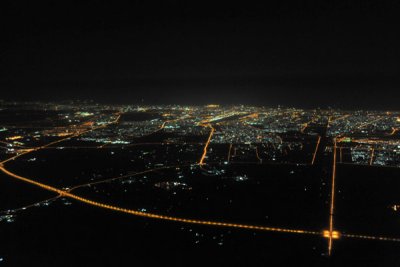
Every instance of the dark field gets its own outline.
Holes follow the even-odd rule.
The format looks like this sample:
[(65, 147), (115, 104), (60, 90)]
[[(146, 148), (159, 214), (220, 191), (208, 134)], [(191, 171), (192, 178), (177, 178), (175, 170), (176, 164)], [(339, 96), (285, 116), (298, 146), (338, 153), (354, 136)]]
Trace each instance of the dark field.
[[(146, 219), (104, 210), (73, 201), (60, 199), (47, 205), (18, 212), (14, 223), (2, 223), (2, 240), (7, 246), (3, 248), (1, 254), (8, 266), (27, 266), (33, 264), (43, 266), (123, 266), (123, 261), (186, 266), (191, 264), (260, 266), (265, 265), (295, 265), (299, 264), (341, 266), (348, 263), (357, 266), (392, 266), (400, 262), (396, 253), (400, 248), (397, 243), (373, 241), (355, 240), (344, 238), (335, 242), (334, 257), (326, 258), (327, 240), (319, 236), (290, 235), (246, 230), (215, 228)], [(118, 180), (76, 189), (74, 193), (95, 200), (137, 210), (192, 218), (321, 231), (328, 227), (328, 197), (329, 183), (323, 186), (324, 181), (319, 167), (281, 165), (233, 164), (228, 166), (210, 164), (209, 169), (225, 170), (222, 175), (209, 175), (206, 169), (185, 167), (165, 169), (138, 175), (132, 175)], [(396, 192), (398, 171), (391, 169), (377, 169), (373, 171), (365, 167), (340, 166), (338, 172), (338, 194), (336, 208), (336, 228), (345, 233), (394, 236), (399, 236), (398, 226), (400, 217), (389, 210), (389, 204), (400, 201)], [(32, 164), (21, 160), (9, 165), (14, 171), (59, 187), (74, 185), (90, 181), (85, 169), (97, 164), (105, 169), (98, 169), (105, 177), (109, 166), (102, 163), (102, 158), (110, 159), (107, 153), (92, 157), (89, 150), (82, 159), (71, 160), (64, 150), (58, 158), (52, 151), (40, 151), (48, 156), (45, 161), (37, 161), (28, 168), (23, 164)], [(7, 194), (13, 191), (21, 206), (51, 196), (40, 189), (30, 188), (29, 197), (20, 197), (27, 186), (4, 176), (3, 184), (7, 186)], [(118, 157), (110, 162), (116, 167), (108, 176), (128, 173), (133, 170), (141, 169), (142, 165), (129, 165)], [(167, 189), (154, 185), (174, 181), (186, 185)], [(55, 165), (51, 161), (62, 160), (66, 162)], [(358, 193), (356, 188), (362, 186), (364, 194)], [(60, 173), (56, 179), (52, 176)], [(73, 164), (74, 168), (68, 169)]]

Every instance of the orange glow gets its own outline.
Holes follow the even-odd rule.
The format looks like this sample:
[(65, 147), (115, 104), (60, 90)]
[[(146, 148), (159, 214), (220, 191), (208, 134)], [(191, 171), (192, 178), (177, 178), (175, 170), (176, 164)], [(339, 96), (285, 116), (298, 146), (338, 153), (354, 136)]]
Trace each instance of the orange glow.
[(82, 127), (83, 126), (90, 127), (94, 125), (94, 122), (90, 121), (83, 123)]
[(17, 136), (7, 137), (6, 140), (11, 141), (18, 140), (23, 138), (23, 136), (18, 136), (20, 135)]
[(330, 230), (326, 230), (323, 232), (323, 236), (326, 238), (339, 239), (340, 237), (340, 233), (337, 231), (332, 231), (332, 232), (331, 234)]
[(207, 127), (211, 128), (211, 130), (207, 141), (204, 147), (203, 152), (203, 153), (199, 162), (200, 167), (201, 166), (204, 165), (204, 161), (206, 157), (208, 149), (208, 147), (210, 143), (215, 130), (212, 126), (211, 124), (207, 124)]
[[(71, 193), (30, 179), (20, 176), (5, 169), (4, 165), (0, 163), (0, 170), (9, 176), (27, 183), (32, 184), (49, 191), (57, 193), (60, 196), (71, 198), (83, 203), (101, 208), (147, 218), (178, 222), (188, 224), (194, 224), (210, 226), (233, 228), (254, 230), (272, 232), (309, 235), (319, 236), (321, 233), (317, 231), (313, 231), (297, 229), (291, 229), (275, 227), (261, 226), (244, 224), (230, 223), (215, 221), (200, 220), (169, 216), (151, 213), (142, 212), (106, 204), (90, 200)], [(331, 239), (338, 239), (342, 236), (348, 238), (375, 240), (396, 242), (400, 242), (400, 238), (385, 237), (381, 237), (361, 235), (345, 234), (341, 235), (339, 232), (331, 230), (327, 230), (323, 232), (323, 237)]]
[(348, 118), (350, 115), (348, 114), (346, 115), (344, 115), (338, 118), (334, 119), (331, 118), (331, 116), (328, 120), (328, 128), (330, 124), (330, 123), (340, 120)]
[(11, 146), (19, 147), (24, 148), (24, 145), (23, 144), (19, 142), (15, 142), (11, 143), (3, 141), (0, 141), (1, 144), (3, 144)]
[(102, 125), (88, 129), (89, 130), (79, 131), (79, 130), (74, 133), (70, 133), (69, 136), (47, 144), (42, 146), (31, 149), (27, 149), (25, 150), (21, 153), (0, 162), (1, 165), (6, 163), (12, 160), (14, 160), (24, 155), (32, 152), (35, 151), (46, 148), (51, 146), (65, 141), (68, 140), (73, 137), (77, 137), (89, 132), (99, 129), (105, 128), (106, 127), (112, 124), (118, 123), (120, 119), (121, 115), (119, 112), (117, 118), (113, 121), (107, 124)]
[(383, 120), (385, 117), (380, 117), (382, 118), (375, 119), (375, 120), (364, 123), (358, 126), (357, 129), (361, 129), (376, 122)]
[(303, 126), (301, 130), (300, 131), (301, 133), (305, 133), (304, 132), (309, 125), (309, 124), (313, 123), (316, 118), (313, 118), (313, 119), (303, 124)]
[(0, 170), (6, 174), (14, 178), (25, 182), (31, 184), (35, 185), (46, 190), (54, 192), (64, 197), (68, 197), (76, 200), (80, 202), (101, 208), (115, 211), (129, 214), (141, 217), (170, 221), (192, 224), (223, 227), (244, 229), (264, 231), (286, 233), (298, 234), (311, 235), (318, 235), (321, 233), (312, 231), (295, 229), (290, 229), (274, 227), (252, 225), (244, 224), (230, 223), (215, 221), (200, 220), (177, 217), (161, 215), (159, 214), (142, 212), (138, 211), (110, 205), (90, 200), (71, 193), (27, 178), (18, 175), (11, 172), (4, 168), (4, 165), (0, 165)]
[(314, 152), (312, 160), (311, 165), (314, 165), (316, 157), (319, 147), (321, 139), (321, 136), (319, 136), (315, 150), (315, 152)]
[(207, 108), (219, 108), (219, 105), (217, 104), (210, 104), (205, 107)]
[[(260, 113), (254, 113), (247, 115), (239, 119), (241, 121), (245, 121), (245, 120), (253, 118), (254, 120), (254, 118), (258, 118), (259, 114)], [(247, 125), (250, 126), (252, 125)]]
[[(6, 169), (4, 165), (8, 162), (29, 153), (50, 147), (54, 145), (70, 139), (98, 129), (104, 128), (119, 121), (122, 113), (118, 113), (117, 119), (107, 124), (91, 128), (87, 130), (79, 130), (74, 133), (68, 134), (68, 136), (59, 140), (49, 143), (45, 145), (30, 149), (23, 149), (19, 150), (17, 155), (0, 162), (0, 171), (9, 176), (21, 181), (34, 185), (38, 187), (55, 193), (59, 196), (67, 197), (86, 204), (96, 207), (112, 211), (119, 212), (141, 217), (166, 221), (177, 222), (187, 224), (193, 224), (209, 226), (233, 228), (282, 233), (310, 235), (323, 237), (329, 239), (329, 255), (332, 255), (333, 241), (342, 238), (348, 238), (383, 241), (400, 242), (400, 238), (373, 236), (354, 234), (345, 234), (338, 231), (334, 230), (335, 192), (336, 167), (337, 161), (337, 142), (341, 142), (339, 138), (334, 138), (333, 160), (331, 197), (329, 219), (329, 229), (322, 232), (298, 229), (293, 229), (245, 224), (235, 223), (231, 223), (220, 221), (212, 221), (170, 216), (154, 213), (149, 213), (107, 204), (91, 200), (72, 193), (73, 189), (84, 185), (77, 186), (68, 190), (63, 190), (16, 174)], [(211, 129), (207, 142), (204, 144), (203, 154), (198, 165), (203, 165), (206, 157), (209, 145), (215, 131), (214, 127), (210, 123), (201, 125)], [(314, 164), (316, 152), (322, 137), (319, 137), (313, 159)], [(229, 145), (228, 162), (231, 156), (232, 144)], [(400, 209), (400, 205), (396, 205), (392, 208), (396, 211)], [(166, 123), (165, 121), (159, 129), (163, 129)], [(155, 171), (154, 170), (147, 170), (141, 173)], [(259, 159), (258, 151), (256, 146), (256, 154)], [(95, 183), (100, 183), (105, 181), (96, 181)], [(234, 153), (236, 156), (236, 148), (234, 148)], [(110, 180), (117, 179), (112, 177)]]
[(329, 256), (332, 255), (333, 244), (334, 234), (333, 236), (334, 218), (334, 212), (335, 192), (335, 188), (336, 170), (337, 150), (337, 141), (335, 137), (334, 141), (333, 160), (332, 180), (331, 191), (330, 217), (329, 215), (329, 237), (328, 252)]
[(57, 133), (58, 138), (59, 137), (63, 137), (71, 135), (71, 133), (65, 132), (59, 132), (61, 133)]
[(371, 154), (369, 165), (372, 165), (374, 160), (374, 155), (375, 149), (373, 148), (372, 147)]

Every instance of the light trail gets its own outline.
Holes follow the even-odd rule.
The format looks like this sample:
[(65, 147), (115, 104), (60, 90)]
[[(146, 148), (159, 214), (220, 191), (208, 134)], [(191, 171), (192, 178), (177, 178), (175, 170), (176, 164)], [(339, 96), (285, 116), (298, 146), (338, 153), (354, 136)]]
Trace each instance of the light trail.
[(371, 166), (373, 164), (374, 158), (375, 150), (376, 149), (372, 148), (371, 153), (369, 165)]
[[(235, 161), (230, 164), (234, 165), (238, 165), (253, 164), (259, 164), (259, 161)], [(285, 165), (290, 166), (310, 166), (309, 164), (303, 163), (294, 163), (286, 162)], [(275, 162), (268, 162), (264, 164), (268, 166), (274, 166), (281, 165), (281, 163)], [(214, 163), (218, 164), (218, 162), (216, 162)]]
[(96, 146), (72, 146), (52, 147), (46, 147), (41, 149), (45, 149), (48, 150), (55, 149), (61, 149), (59, 148), (66, 149), (105, 149), (118, 148), (122, 148), (138, 146), (143, 146), (164, 145), (202, 145), (205, 143), (203, 142), (146, 142), (142, 143), (138, 143), (122, 144), (114, 145), (107, 143), (102, 145)]
[(391, 136), (395, 135), (398, 131), (400, 129), (396, 128), (394, 128), (393, 126), (392, 131), (389, 135)]
[[(350, 149), (354, 148), (362, 150), (367, 150), (367, 148), (363, 148), (362, 144), (360, 144), (356, 146), (342, 146), (337, 148)], [(375, 152), (378, 151), (390, 151), (390, 149), (380, 148), (374, 148)], [(370, 151), (372, 150), (370, 149), (369, 149)]]
[(157, 172), (161, 170), (165, 170), (173, 168), (183, 167), (191, 165), (192, 164), (186, 164), (184, 165), (180, 164), (182, 165), (169, 166), (157, 168), (150, 169), (139, 172), (126, 174), (121, 176), (109, 178), (102, 180), (95, 181), (82, 184), (75, 186), (66, 190), (67, 192), (71, 192), (79, 188), (85, 187), (86, 186), (90, 186), (103, 183), (109, 182), (122, 179), (129, 177), (133, 177), (144, 174), (152, 172)]
[(312, 120), (308, 122), (303, 124), (303, 126), (300, 130), (301, 133), (304, 134), (304, 132), (309, 125), (309, 124), (313, 122), (313, 120)]
[(188, 117), (185, 116), (181, 116), (181, 117), (175, 119), (169, 120), (164, 121), (160, 126), (159, 128), (152, 132), (143, 136), (140, 137), (142, 137), (149, 136), (156, 133), (161, 131), (165, 129), (166, 124), (169, 123), (179, 121), (184, 119)]
[(400, 238), (387, 237), (379, 236), (360, 235), (354, 234), (342, 234), (341, 236), (343, 237), (357, 239), (372, 240), (383, 241), (400, 242)]
[[(56, 198), (61, 197), (67, 197), (86, 204), (100, 208), (133, 215), (135, 216), (166, 221), (176, 222), (199, 225), (220, 227), (242, 229), (254, 230), (267, 232), (271, 232), (303, 235), (322, 236), (327, 236), (327, 231), (315, 231), (299, 229), (294, 229), (275, 227), (245, 224), (224, 222), (220, 221), (214, 221), (194, 219), (179, 217), (161, 215), (161, 214), (143, 212), (111, 205), (95, 201), (73, 194), (69, 191), (62, 190), (33, 180), (16, 174), (6, 169), (2, 163), (0, 166), (0, 170), (7, 175), (16, 179), (36, 186), (41, 188), (59, 194)], [(352, 234), (342, 234), (343, 237), (360, 239), (400, 242), (400, 238), (384, 237), (380, 237)], [(339, 232), (333, 231), (328, 233), (330, 237), (335, 239), (339, 237)], [(134, 175), (140, 174), (138, 173)]]
[(206, 157), (208, 151), (208, 147), (211, 141), (213, 135), (215, 131), (215, 129), (211, 124), (207, 124), (207, 128), (208, 126), (211, 130), (207, 141), (204, 147), (203, 152), (203, 153), (199, 162), (200, 167), (201, 166), (204, 165), (204, 161)]
[(303, 126), (300, 130), (300, 131), (303, 135), (305, 131), (309, 126), (310, 124), (314, 122), (317, 118), (314, 116), (311, 120), (301, 125), (303, 125)]
[(96, 147), (92, 147), (96, 149), (101, 149), (107, 147), (105, 146), (109, 145), (109, 143), (105, 143)]
[[(32, 153), (30, 152), (37, 150), (35, 149), (27, 149), (25, 150), (24, 148), (23, 152), (16, 155), (12, 157), (2, 161), (1, 163), (0, 161), (0, 164), (3, 164), (10, 161), (18, 158), (29, 153)], [(20, 151), (22, 151), (21, 149)]]
[(384, 119), (385, 119), (385, 117), (381, 117), (381, 118), (376, 119), (362, 124), (355, 128), (360, 129), (361, 129), (376, 122), (380, 121)]
[(95, 127), (93, 127), (87, 130), (82, 131), (78, 131), (64, 138), (54, 141), (42, 146), (36, 147), (31, 149), (27, 149), (22, 153), (16, 155), (1, 162), (0, 163), (0, 164), (4, 164), (8, 162), (16, 159), (31, 152), (40, 150), (51, 146), (65, 141), (70, 139), (74, 137), (77, 137), (92, 131), (103, 128), (108, 127), (109, 125), (118, 123), (120, 119), (121, 115), (119, 112), (117, 118), (113, 121), (107, 124), (102, 125)]
[[(342, 165), (355, 166), (370, 166), (369, 163), (354, 163), (348, 162), (339, 163)], [(399, 169), (399, 167), (394, 165), (395, 166), (385, 165), (374, 165), (374, 168), (382, 168), (395, 169)]]
[(214, 226), (232, 228), (255, 230), (262, 231), (284, 233), (296, 234), (311, 235), (320, 236), (322, 232), (297, 229), (291, 229), (275, 227), (262, 226), (245, 224), (231, 223), (216, 221), (201, 220), (171, 216), (167, 216), (159, 214), (153, 213), (142, 212), (134, 210), (111, 205), (91, 200), (71, 193), (67, 191), (63, 190), (50, 186), (13, 173), (6, 169), (5, 169), (4, 165), (0, 165), (0, 170), (9, 176), (27, 183), (32, 184), (46, 190), (57, 193), (63, 197), (67, 197), (89, 205), (98, 207), (100, 208), (114, 211), (133, 215), (135, 216), (161, 220), (168, 221), (178, 222), (188, 224), (192, 224), (210, 226)]
[(6, 210), (0, 211), (0, 214), (6, 214), (15, 213), (22, 210), (27, 210), (27, 209), (39, 206), (42, 204), (51, 202), (55, 200), (56, 200), (61, 197), (61, 195), (57, 195), (57, 196), (37, 202), (17, 208)]
[[(78, 186), (68, 190), (63, 190), (16, 174), (6, 169), (4, 164), (21, 156), (41, 149), (44, 149), (53, 145), (94, 130), (106, 127), (111, 124), (117, 123), (122, 115), (118, 115), (118, 117), (112, 122), (83, 131), (79, 131), (67, 137), (36, 148), (28, 149), (21, 153), (4, 161), (0, 162), (0, 171), (11, 177), (19, 180), (58, 194), (57, 198), (61, 196), (70, 198), (82, 203), (101, 208), (118, 212), (125, 213), (140, 217), (190, 224), (233, 228), (254, 230), (272, 232), (309, 235), (329, 237), (329, 255), (332, 255), (333, 240), (341, 237), (372, 240), (400, 242), (400, 238), (374, 236), (351, 234), (341, 234), (334, 230), (334, 225), (333, 221), (334, 211), (335, 187), (337, 156), (337, 138), (334, 139), (332, 186), (329, 225), (329, 231), (315, 231), (274, 227), (235, 223), (230, 223), (218, 221), (212, 221), (186, 218), (180, 217), (168, 216), (160, 214), (143, 212), (111, 205), (91, 200), (71, 193), (71, 191), (80, 187), (91, 184), (101, 183), (117, 179), (121, 179), (122, 177), (111, 178), (106, 180), (94, 182)], [(211, 128), (210, 135), (204, 147), (204, 152), (199, 164), (202, 165), (206, 156), (208, 148), (215, 130), (210, 123), (206, 126)], [(155, 169), (142, 172), (143, 173), (153, 171)], [(141, 173), (137, 173), (129, 176), (139, 175)], [(166, 125), (164, 123), (161, 128)], [(232, 146), (231, 144), (230, 151)]]
[(328, 127), (329, 127), (331, 123), (337, 121), (348, 118), (349, 117), (351, 116), (349, 114), (345, 114), (347, 115), (344, 115), (335, 119), (331, 119), (331, 116), (329, 121), (328, 119)]
[(17, 147), (22, 148), (27, 148), (25, 146), (12, 143), (3, 141), (0, 141), (0, 143), (1, 143), (7, 146)]
[(248, 119), (254, 118), (258, 118), (259, 114), (260, 113), (253, 113), (248, 115), (247, 115), (243, 117), (239, 118), (239, 121), (244, 121)]
[(38, 147), (30, 149), (27, 149), (23, 152), (16, 155), (1, 162), (0, 163), (0, 164), (4, 164), (8, 162), (16, 159), (22, 156), (32, 152), (35, 151), (45, 148), (46, 148), (53, 145), (70, 139), (76, 135), (73, 134), (65, 138), (49, 143), (43, 146)]
[(315, 152), (314, 152), (312, 160), (311, 165), (314, 165), (316, 158), (316, 157), (319, 147), (321, 139), (321, 136), (319, 136), (318, 139), (315, 150)]
[(335, 137), (334, 141), (333, 162), (332, 178), (331, 193), (331, 202), (330, 206), (329, 223), (329, 236), (328, 251), (328, 255), (331, 256), (332, 254), (333, 245), (333, 241), (334, 237), (333, 238), (334, 228), (334, 209), (335, 193), (335, 189), (336, 169), (337, 147), (337, 142)]

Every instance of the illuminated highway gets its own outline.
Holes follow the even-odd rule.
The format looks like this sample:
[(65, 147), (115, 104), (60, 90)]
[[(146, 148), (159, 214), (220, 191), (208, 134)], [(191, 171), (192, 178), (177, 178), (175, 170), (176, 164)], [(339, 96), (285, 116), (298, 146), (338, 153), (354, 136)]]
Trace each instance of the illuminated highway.
[(315, 120), (312, 120), (303, 124), (301, 129), (300, 132), (304, 134), (305, 130), (308, 128), (309, 124), (313, 122)]
[(30, 204), (17, 208), (12, 209), (10, 210), (6, 210), (0, 211), (0, 213), (7, 213), (7, 214), (11, 213), (15, 213), (19, 211), (26, 210), (30, 208), (31, 208), (43, 205), (50, 202), (54, 201), (60, 198), (61, 196), (60, 194), (56, 196), (48, 199), (43, 200)]
[(156, 168), (134, 173), (132, 174), (128, 174), (120, 176), (110, 178), (102, 180), (90, 182), (83, 184), (77, 185), (65, 191), (70, 192), (71, 192), (79, 188), (85, 187), (88, 186), (110, 182), (123, 179), (128, 177), (132, 177), (162, 170), (164, 170), (181, 167), (189, 166), (192, 164), (183, 164), (185, 165), (180, 164), (180, 165), (169, 166)]
[(204, 225), (213, 226), (254, 230), (274, 232), (297, 234), (312, 235), (321, 235), (321, 232), (314, 231), (295, 229), (280, 228), (274, 227), (262, 226), (243, 224), (232, 223), (213, 221), (201, 220), (177, 217), (161, 215), (159, 214), (142, 212), (138, 211), (115, 206), (110, 205), (90, 200), (71, 193), (69, 191), (63, 190), (38, 182), (25, 177), (20, 176), (5, 169), (4, 165), (0, 165), (0, 171), (14, 178), (22, 181), (39, 187), (52, 192), (56, 193), (61, 196), (66, 197), (94, 206), (101, 208), (143, 217), (162, 220), (179, 222), (183, 223)]
[(373, 147), (371, 150), (371, 153), (369, 165), (372, 165), (374, 160), (375, 150)]
[(337, 239), (338, 235), (336, 233), (334, 237), (334, 218), (335, 198), (335, 190), (336, 170), (337, 150), (337, 141), (335, 137), (334, 141), (333, 156), (332, 178), (331, 189), (331, 201), (330, 205), (329, 222), (329, 238), (328, 236), (329, 241), (328, 248), (328, 254), (330, 255), (332, 254), (333, 244), (333, 239)]
[(400, 130), (398, 128), (394, 128), (393, 126), (392, 131), (392, 132), (388, 135), (393, 136)]
[[(121, 179), (123, 177), (118, 177), (96, 182), (80, 185), (68, 190), (64, 190), (53, 187), (16, 174), (6, 169), (2, 163), (0, 166), (0, 171), (11, 177), (27, 183), (32, 184), (46, 190), (56, 193), (58, 196), (67, 197), (89, 205), (118, 212), (125, 213), (141, 217), (184, 223), (211, 226), (245, 229), (272, 232), (320, 236), (327, 236), (326, 231), (315, 231), (299, 229), (293, 229), (274, 227), (254, 225), (233, 223), (216, 221), (202, 220), (178, 217), (161, 215), (162, 214), (148, 213), (124, 208), (90, 200), (71, 193), (71, 191), (80, 187), (85, 186), (90, 184), (101, 183), (117, 179)], [(343, 234), (342, 237), (362, 239), (387, 241), (400, 242), (400, 238), (370, 236), (353, 234)], [(333, 231), (333, 226), (329, 231), (329, 238), (330, 240), (338, 238), (338, 232)], [(151, 172), (155, 170), (148, 170), (141, 173)]]
[(199, 164), (200, 166), (204, 165), (204, 162), (207, 155), (208, 149), (208, 147), (210, 143), (212, 138), (215, 131), (215, 128), (210, 124), (205, 125), (211, 129), (210, 132), (209, 136), (205, 144), (203, 151), (203, 153), (200, 159)]
[(345, 114), (347, 115), (344, 115), (340, 117), (335, 119), (331, 119), (331, 117), (329, 118), (328, 123), (328, 128), (330, 125), (330, 123), (339, 121), (347, 118), (351, 116), (349, 114)]
[(359, 130), (374, 123), (378, 122), (386, 118), (384, 117), (382, 117), (368, 122), (366, 122), (362, 124), (357, 127), (355, 127)]
[(0, 141), (0, 143), (1, 143), (7, 146), (13, 146), (22, 148), (26, 148), (24, 146), (13, 143), (2, 141)]
[[(129, 214), (136, 216), (174, 222), (212, 226), (253, 230), (282, 233), (317, 236), (328, 239), (328, 255), (331, 256), (333, 251), (334, 240), (341, 238), (348, 238), (370, 240), (400, 242), (400, 238), (367, 235), (351, 234), (335, 229), (334, 219), (335, 209), (336, 178), (337, 158), (337, 149), (340, 148), (340, 164), (343, 159), (342, 151), (343, 147), (337, 144), (343, 141), (347, 138), (338, 136), (333, 139), (333, 156), (328, 229), (307, 230), (303, 229), (294, 229), (283, 227), (277, 227), (217, 221), (211, 221), (204, 219), (197, 219), (171, 216), (155, 213), (149, 213), (112, 205), (92, 200), (73, 193), (76, 189), (88, 186), (109, 182), (116, 180), (148, 173), (159, 170), (187, 166), (183, 165), (170, 166), (146, 170), (134, 173), (78, 185), (66, 190), (51, 186), (17, 174), (7, 169), (6, 164), (11, 161), (16, 160), (20, 157), (43, 149), (55, 149), (60, 148), (53, 146), (60, 143), (93, 131), (99, 129), (107, 127), (110, 125), (119, 123), (122, 113), (118, 112), (114, 121), (97, 126), (92, 125), (69, 134), (63, 138), (38, 147), (28, 148), (21, 146), (17, 154), (7, 159), (0, 162), (0, 170), (7, 175), (21, 181), (28, 183), (57, 194), (56, 196), (50, 199), (22, 207), (24, 209), (62, 197), (70, 198), (82, 203), (108, 210)], [(215, 132), (216, 130), (210, 122), (222, 119), (242, 113), (232, 111), (231, 113), (215, 116), (206, 116), (207, 120), (202, 120), (204, 123), (196, 125), (210, 129), (208, 137), (205, 143), (193, 142), (185, 142), (182, 144), (204, 144), (203, 152), (198, 162), (199, 167), (206, 165), (206, 160), (209, 149), (210, 143), (219, 137)], [(107, 143), (99, 146), (87, 147), (71, 146), (62, 148), (69, 148), (73, 149), (86, 148), (101, 149), (105, 148), (138, 146), (143, 145), (151, 145), (170, 144), (167, 142), (149, 142), (147, 143), (133, 143), (121, 146), (114, 146)], [(318, 138), (310, 165), (314, 165), (319, 150), (322, 137), (318, 135)], [(227, 162), (230, 162), (232, 154), (236, 155), (237, 148), (230, 142), (227, 158)], [(163, 121), (159, 128), (150, 134), (163, 130), (168, 123), (187, 117), (183, 116), (178, 119)], [(264, 162), (259, 154), (258, 145), (250, 146), (250, 149), (255, 149), (255, 154), (260, 164)], [(357, 128), (360, 129), (383, 119), (384, 117), (360, 124)], [(248, 119), (257, 119), (260, 113), (251, 113), (251, 114), (241, 118), (240, 121)], [(375, 156), (375, 152), (381, 149), (372, 147), (369, 165), (373, 164)], [(328, 118), (328, 127), (332, 122), (344, 119), (351, 115), (344, 115), (336, 119)], [(301, 132), (305, 131), (309, 124), (316, 120), (315, 119), (303, 125)], [(283, 144), (284, 134), (281, 138), (278, 134), (274, 136), (280, 139), (280, 143)], [(287, 145), (290, 150), (295, 147), (292, 142)], [(391, 135), (396, 134), (397, 129), (393, 128)], [(287, 165), (294, 164), (298, 166), (302, 164), (286, 162)], [(374, 144), (379, 141), (365, 139)], [(248, 164), (248, 162), (235, 162), (235, 164)], [(245, 124), (259, 130), (261, 130), (249, 124)], [(224, 161), (226, 154), (224, 149), (223, 154)], [(86, 127), (86, 123), (79, 127)], [(219, 123), (213, 125), (218, 128)], [(254, 160), (254, 153), (250, 155)], [(11, 144), (3, 141), (2, 141), (6, 145)], [(358, 140), (352, 140), (355, 144)], [(202, 136), (205, 132), (201, 130)], [(276, 146), (272, 142), (271, 146)], [(177, 142), (173, 144), (181, 144)]]
[(319, 147), (321, 140), (321, 136), (319, 136), (318, 139), (315, 150), (313, 156), (312, 160), (311, 165), (314, 165), (316, 158)]
[(69, 140), (74, 137), (77, 137), (95, 130), (107, 127), (110, 125), (118, 123), (120, 119), (121, 115), (121, 113), (116, 114), (118, 115), (116, 119), (110, 123), (95, 127), (91, 127), (90, 129), (82, 131), (78, 131), (75, 133), (70, 134), (70, 135), (65, 138), (54, 141), (49, 143), (45, 145), (30, 149), (21, 150), (19, 151), (24, 151), (23, 152), (16, 155), (1, 162), (0, 163), (0, 164), (4, 164), (8, 162), (16, 159), (31, 152), (43, 149), (68, 140)]

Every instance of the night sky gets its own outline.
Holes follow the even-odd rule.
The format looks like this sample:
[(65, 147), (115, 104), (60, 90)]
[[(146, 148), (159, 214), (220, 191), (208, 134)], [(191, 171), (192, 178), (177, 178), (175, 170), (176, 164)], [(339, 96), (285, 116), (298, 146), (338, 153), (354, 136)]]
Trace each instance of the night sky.
[(236, 104), (240, 103), (272, 106), (281, 105), (311, 108), (318, 107), (329, 107), (380, 109), (399, 109), (400, 89), (400, 56), (399, 17), (400, 5), (398, 1), (361, 1), (299, 1), (295, 4), (283, 1), (265, 1), (269, 5), (259, 5), (246, 1), (238, 4), (197, 1), (137, 1), (135, 5), (117, 4), (113, 1), (56, 1), (49, 3), (11, 1), (1, 10), (0, 69), (1, 100), (41, 100), (46, 101), (80, 99), (91, 99), (104, 103), (156, 103), (204, 104), (209, 103)]

